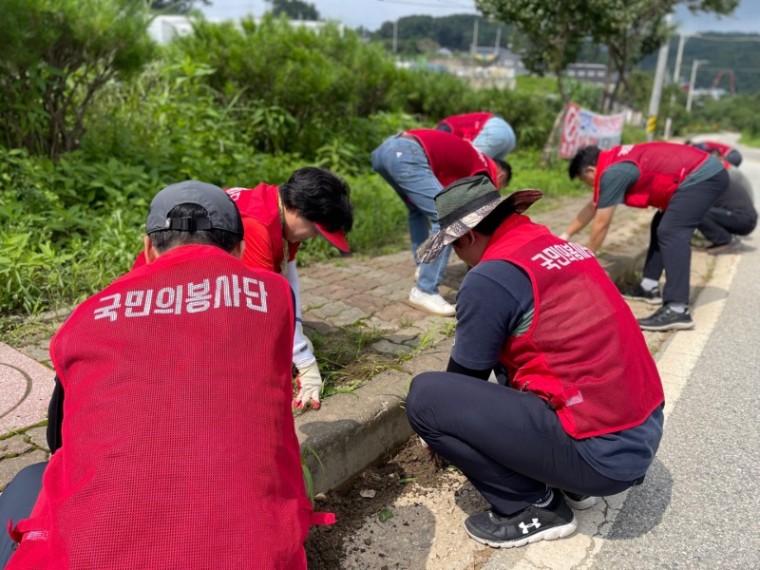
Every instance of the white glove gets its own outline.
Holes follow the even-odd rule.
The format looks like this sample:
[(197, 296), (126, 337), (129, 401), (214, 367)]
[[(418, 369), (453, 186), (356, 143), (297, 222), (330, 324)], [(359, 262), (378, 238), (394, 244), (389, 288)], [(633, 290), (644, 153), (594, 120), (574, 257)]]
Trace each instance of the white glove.
[(565, 232), (564, 232), (558, 236), (559, 238), (568, 241), (570, 236)]
[(314, 360), (310, 363), (299, 367), (298, 384), (298, 392), (293, 401), (293, 407), (300, 410), (304, 410), (310, 407), (316, 410), (320, 408), (320, 396), (322, 384), (322, 380), (316, 360)]

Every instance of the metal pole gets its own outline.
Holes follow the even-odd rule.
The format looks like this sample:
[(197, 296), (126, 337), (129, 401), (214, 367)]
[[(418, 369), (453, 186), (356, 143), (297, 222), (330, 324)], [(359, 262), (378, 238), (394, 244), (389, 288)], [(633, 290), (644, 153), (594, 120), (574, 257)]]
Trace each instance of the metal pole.
[[(665, 41), (660, 48), (658, 56), (653, 87), (649, 107), (649, 112), (646, 131), (647, 131), (647, 141), (653, 141), (654, 135), (662, 91), (668, 54), (669, 41)], [(665, 19), (667, 27), (669, 26), (672, 18), (672, 14), (668, 14)]]
[(477, 53), (478, 41), (478, 20), (477, 16), (474, 20), (473, 42), (472, 45), (471, 56), (474, 61)]
[[(684, 48), (685, 42), (688, 37), (684, 34), (680, 34), (674, 69), (673, 80), (673, 84), (678, 88), (680, 88), (680, 73)], [(670, 138), (672, 123), (671, 118), (668, 116), (666, 120), (664, 137), (666, 140)], [(674, 106), (676, 97), (675, 92), (672, 92), (670, 99), (670, 109)]]
[(693, 93), (695, 87), (695, 83), (698, 66), (702, 64), (707, 62), (709, 60), (703, 60), (695, 59), (692, 63), (692, 67), (690, 80), (687, 98), (686, 107), (686, 112), (691, 112), (692, 107)]
[(398, 19), (396, 19), (393, 23), (393, 30), (392, 47), (392, 51), (394, 54), (397, 53), (398, 37)]

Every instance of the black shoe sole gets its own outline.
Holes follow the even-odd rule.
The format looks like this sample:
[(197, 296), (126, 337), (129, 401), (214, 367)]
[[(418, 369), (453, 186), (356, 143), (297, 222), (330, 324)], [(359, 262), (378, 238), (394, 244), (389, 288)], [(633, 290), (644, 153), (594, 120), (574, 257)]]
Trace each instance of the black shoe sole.
[(640, 297), (636, 296), (623, 294), (623, 298), (627, 300), (638, 301), (642, 301), (648, 304), (653, 305), (662, 305), (662, 297), (654, 298)]
[(690, 330), (694, 328), (694, 324), (692, 320), (691, 322), (681, 322), (671, 323), (663, 325), (646, 325), (639, 322), (640, 327), (642, 330), (659, 332), (673, 330)]

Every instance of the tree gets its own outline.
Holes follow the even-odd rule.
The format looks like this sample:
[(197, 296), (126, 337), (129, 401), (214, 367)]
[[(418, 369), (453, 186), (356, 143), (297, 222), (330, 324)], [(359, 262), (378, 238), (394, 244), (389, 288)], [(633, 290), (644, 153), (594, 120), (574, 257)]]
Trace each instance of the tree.
[(318, 10), (314, 5), (301, 0), (264, 0), (272, 6), (271, 11), (273, 15), (277, 16), (284, 13), (289, 19), (300, 20), (309, 20), (314, 21), (319, 20), (320, 16)]
[(527, 68), (539, 73), (550, 72), (556, 74), (563, 101), (567, 95), (562, 83), (564, 71), (568, 64), (575, 62), (585, 37), (605, 46), (608, 52), (608, 70), (616, 70), (618, 78), (613, 95), (625, 84), (627, 75), (642, 56), (655, 50), (673, 32), (665, 26), (665, 16), (678, 5), (685, 5), (693, 12), (714, 12), (720, 14), (729, 14), (737, 7), (739, 0), (586, 0), (581, 3), (569, 0), (476, 0), (476, 5), (484, 14), (492, 16), (506, 23), (513, 23), (526, 40), (520, 48)]
[(611, 93), (602, 103), (602, 110), (609, 110), (618, 97), (621, 87), (627, 87), (629, 74), (636, 64), (645, 56), (655, 51), (672, 36), (673, 30), (666, 25), (665, 17), (679, 4), (685, 5), (693, 12), (712, 12), (723, 15), (731, 13), (738, 4), (739, 0), (590, 0), (591, 10), (599, 15), (589, 28), (588, 33), (596, 42), (606, 46), (608, 53), (608, 78), (614, 70), (616, 74), (616, 80)]
[(63, 152), (76, 149), (84, 132), (87, 111), (100, 89), (117, 76), (137, 73), (152, 56), (154, 45), (146, 32), (150, 16), (144, 3), (131, 0), (3, 0), (0, 4), (0, 126), (0, 139), (10, 148), (26, 148), (31, 152), (56, 158)]

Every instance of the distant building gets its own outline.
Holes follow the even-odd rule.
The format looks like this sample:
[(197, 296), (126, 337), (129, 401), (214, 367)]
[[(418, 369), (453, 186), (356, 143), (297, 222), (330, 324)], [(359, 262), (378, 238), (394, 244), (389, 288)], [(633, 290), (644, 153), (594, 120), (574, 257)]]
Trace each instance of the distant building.
[(483, 62), (489, 63), (496, 66), (510, 69), (513, 76), (527, 74), (529, 73), (522, 61), (521, 57), (507, 48), (481, 47), (476, 48), (476, 59)]
[[(176, 37), (188, 35), (193, 33), (192, 20), (186, 16), (174, 15), (161, 15), (154, 18), (151, 22), (148, 28), (148, 32), (152, 39), (161, 45), (166, 44)], [(327, 22), (317, 21), (295, 20), (290, 20), (291, 26), (305, 28), (313, 31), (317, 31), (327, 25)], [(217, 23), (227, 20), (216, 18), (206, 18), (206, 21)], [(338, 29), (342, 35), (344, 27), (343, 24), (338, 24)], [(260, 18), (254, 18), (255, 23), (260, 23)], [(239, 25), (239, 19), (233, 21)]]
[(186, 16), (172, 15), (162, 15), (154, 18), (151, 22), (148, 28), (148, 32), (152, 39), (161, 45), (166, 44), (176, 37), (188, 35), (194, 31), (190, 20)]
[(567, 77), (581, 81), (603, 85), (604, 85), (606, 80), (607, 68), (605, 64), (591, 63), (581, 62), (583, 63), (574, 63), (569, 65), (566, 70)]

